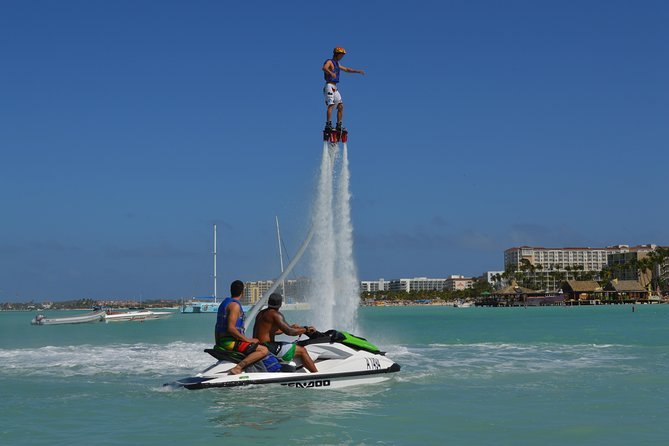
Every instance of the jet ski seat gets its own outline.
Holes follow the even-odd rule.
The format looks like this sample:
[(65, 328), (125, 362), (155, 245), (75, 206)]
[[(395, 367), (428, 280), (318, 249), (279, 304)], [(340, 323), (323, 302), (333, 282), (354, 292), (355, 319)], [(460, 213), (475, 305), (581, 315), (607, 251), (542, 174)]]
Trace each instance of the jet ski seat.
[(220, 361), (228, 361), (236, 363), (240, 362), (246, 356), (243, 354), (238, 352), (232, 351), (223, 350), (223, 349), (214, 348), (212, 349), (205, 349), (204, 351)]
[[(238, 352), (219, 349), (213, 348), (215, 349), (205, 349), (204, 351), (220, 361), (229, 361), (235, 363), (239, 363), (246, 355)], [(258, 361), (244, 368), (245, 372), (268, 372), (262, 361)], [(281, 368), (279, 372), (295, 372), (297, 368), (293, 365), (285, 363), (280, 363)]]

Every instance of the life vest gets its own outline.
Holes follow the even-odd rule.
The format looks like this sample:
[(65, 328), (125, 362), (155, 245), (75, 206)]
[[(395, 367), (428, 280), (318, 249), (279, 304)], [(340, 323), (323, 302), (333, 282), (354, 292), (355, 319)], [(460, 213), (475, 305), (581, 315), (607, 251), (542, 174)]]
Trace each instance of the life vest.
[(331, 83), (337, 84), (339, 82), (340, 72), (339, 62), (333, 59), (329, 59), (325, 61), (326, 64), (329, 60), (333, 63), (335, 75), (333, 78), (328, 72), (324, 71), (324, 77), (326, 82)]
[(216, 337), (218, 339), (225, 337), (233, 338), (227, 330), (227, 318), (228, 314), (227, 310), (229, 305), (232, 303), (239, 305), (240, 311), (240, 315), (235, 323), (235, 326), (240, 333), (244, 335), (244, 318), (245, 316), (243, 308), (240, 302), (230, 297), (228, 297), (222, 301), (218, 309), (217, 318), (215, 329)]
[(263, 363), (268, 372), (277, 372), (281, 371), (281, 365), (278, 359), (274, 355), (270, 354), (267, 354), (262, 360)]

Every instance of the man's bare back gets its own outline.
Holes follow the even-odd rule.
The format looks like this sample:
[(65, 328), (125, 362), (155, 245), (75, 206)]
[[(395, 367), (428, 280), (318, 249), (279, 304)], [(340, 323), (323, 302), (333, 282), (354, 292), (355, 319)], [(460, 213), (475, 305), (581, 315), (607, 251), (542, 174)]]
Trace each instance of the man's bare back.
[(315, 331), (314, 327), (302, 327), (296, 324), (288, 325), (282, 313), (278, 310), (281, 306), (282, 302), (282, 297), (279, 293), (274, 293), (269, 296), (267, 308), (259, 312), (256, 317), (254, 327), (254, 337), (258, 339), (260, 343), (267, 345), (271, 353), (280, 358), (286, 361), (291, 361), (293, 357), (298, 358), (309, 372), (315, 373), (317, 370), (316, 366), (304, 347), (296, 343), (284, 342), (276, 342), (274, 337), (278, 334), (284, 334), (290, 336), (299, 336), (306, 333), (310, 333)]
[(285, 333), (287, 334), (292, 334), (285, 331), (285, 328), (292, 329), (286, 322), (282, 314), (276, 309), (269, 308), (261, 311), (256, 318), (254, 328), (254, 337), (258, 339), (260, 343), (273, 342), (275, 341), (275, 335)]

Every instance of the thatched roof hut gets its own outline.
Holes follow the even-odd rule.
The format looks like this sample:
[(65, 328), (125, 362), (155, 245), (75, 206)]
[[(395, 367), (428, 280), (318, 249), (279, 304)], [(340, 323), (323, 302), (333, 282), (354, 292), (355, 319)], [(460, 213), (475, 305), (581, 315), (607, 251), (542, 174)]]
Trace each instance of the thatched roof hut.
[(516, 284), (511, 284), (499, 290), (494, 291), (492, 295), (501, 296), (519, 296), (523, 295), (536, 294), (541, 292), (527, 288), (519, 286)]
[(568, 301), (594, 301), (600, 299), (603, 295), (603, 290), (597, 281), (589, 280), (581, 281), (575, 280), (569, 280), (562, 283), (561, 287), (565, 296)]
[(619, 280), (615, 279), (606, 284), (604, 290), (610, 298), (613, 298), (621, 300), (626, 300), (647, 299), (649, 295), (649, 291), (645, 288), (636, 280)]

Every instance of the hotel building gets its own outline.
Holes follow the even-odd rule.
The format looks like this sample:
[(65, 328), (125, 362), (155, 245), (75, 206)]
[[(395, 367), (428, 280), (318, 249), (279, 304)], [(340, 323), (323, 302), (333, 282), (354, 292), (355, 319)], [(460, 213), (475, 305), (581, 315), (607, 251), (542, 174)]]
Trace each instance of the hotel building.
[(273, 284), (273, 280), (266, 280), (262, 281), (249, 281), (244, 283), (244, 294), (242, 299), (242, 303), (246, 305), (252, 305), (256, 303), (262, 296), (265, 292), (269, 290)]
[[(578, 247), (552, 248), (523, 246), (510, 248), (504, 251), (504, 265), (506, 271), (522, 271), (525, 276), (530, 277), (538, 285), (542, 286), (548, 291), (556, 291), (564, 280), (572, 280), (582, 278), (585, 274), (591, 279), (598, 280), (602, 269), (615, 263), (627, 263), (632, 257), (637, 258), (641, 255), (645, 256), (649, 252), (655, 249), (657, 245), (642, 245), (630, 247), (629, 245), (616, 245), (603, 248)], [(528, 269), (525, 265), (529, 265)]]
[(489, 284), (494, 285), (498, 282), (495, 278), (499, 275), (500, 276), (505, 272), (503, 271), (487, 271), (482, 274), (482, 279), (488, 282)]
[(472, 288), (475, 280), (474, 278), (457, 275), (451, 275), (446, 280), (445, 285), (445, 289), (453, 291), (459, 290), (463, 290), (467, 289)]
[(454, 290), (461, 290), (471, 288), (474, 282), (473, 278), (457, 275), (452, 275), (447, 278), (434, 278), (422, 277), (393, 279), (386, 281), (384, 278), (377, 281), (360, 281), (361, 291), (365, 292), (386, 291), (399, 291), (410, 292), (431, 291)]
[(642, 271), (632, 266), (632, 264), (641, 260), (658, 247), (655, 245), (642, 245), (623, 249), (620, 252), (608, 254), (608, 267), (613, 268), (614, 277), (620, 280), (633, 280), (638, 281), (641, 285), (645, 287), (651, 282), (654, 272), (648, 269)]
[(362, 292), (371, 292), (384, 291), (388, 291), (389, 283), (382, 278), (378, 279), (380, 280), (374, 281), (360, 281), (360, 288)]
[[(285, 287), (284, 303), (291, 303), (297, 301), (304, 301), (306, 297), (310, 282), (305, 278), (299, 278), (297, 279), (289, 279), (284, 282)], [(274, 282), (273, 280), (266, 280), (262, 281), (249, 281), (245, 282), (245, 287), (242, 302), (245, 305), (253, 305), (270, 289)], [(276, 291), (284, 295), (284, 292), (280, 283)]]
[(445, 289), (447, 279), (443, 278), (436, 278), (419, 277), (415, 278), (411, 278), (393, 279), (389, 281), (389, 291), (404, 291), (408, 292), (419, 291), (439, 291)]

